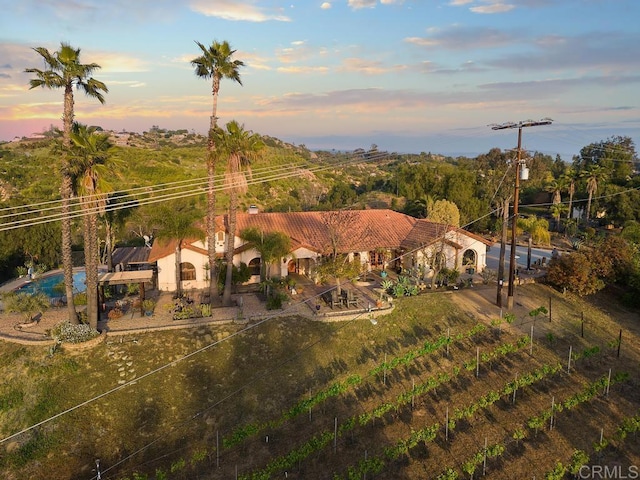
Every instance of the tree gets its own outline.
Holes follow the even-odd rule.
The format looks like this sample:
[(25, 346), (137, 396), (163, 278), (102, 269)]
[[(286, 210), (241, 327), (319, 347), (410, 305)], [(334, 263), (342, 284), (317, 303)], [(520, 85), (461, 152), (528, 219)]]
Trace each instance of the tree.
[(358, 277), (361, 272), (361, 265), (357, 262), (350, 261), (349, 256), (346, 251), (348, 243), (353, 243), (354, 236), (366, 236), (368, 231), (366, 226), (360, 230), (355, 230), (358, 217), (356, 212), (348, 210), (326, 211), (321, 213), (321, 222), (326, 234), (327, 242), (323, 249), (324, 254), (321, 262), (318, 267), (318, 273), (322, 279), (333, 278), (336, 283), (337, 294), (341, 296), (341, 279), (346, 278), (350, 280)]
[(549, 223), (546, 219), (536, 217), (535, 215), (528, 217), (519, 217), (517, 223), (517, 228), (521, 228), (530, 234), (534, 243), (542, 245), (546, 245), (550, 244)]
[[(152, 222), (157, 228), (155, 235), (160, 241), (164, 241), (171, 240), (176, 242), (175, 251), (176, 296), (180, 296), (182, 292), (181, 287), (181, 256), (182, 244), (186, 239), (191, 238), (204, 239), (204, 232), (196, 226), (196, 222), (201, 218), (201, 213), (189, 203), (184, 201), (174, 201), (170, 203), (161, 204), (157, 210)], [(212, 278), (211, 283), (216, 283)]]
[(233, 268), (234, 245), (237, 221), (238, 194), (247, 191), (247, 183), (244, 170), (250, 171), (251, 161), (256, 158), (264, 147), (264, 143), (259, 135), (247, 130), (236, 121), (232, 120), (226, 125), (226, 129), (216, 128), (214, 135), (216, 147), (216, 153), (219, 157), (227, 159), (227, 167), (225, 177), (225, 186), (229, 191), (228, 232), (226, 244), (226, 255), (227, 267), (225, 285), (222, 302), (225, 307), (231, 305), (231, 292)]
[(590, 144), (582, 148), (580, 152), (580, 156), (573, 162), (578, 165), (581, 170), (586, 170), (595, 165), (602, 167), (606, 178), (619, 185), (624, 185), (633, 173), (634, 165), (638, 161), (635, 150), (635, 145), (630, 137), (618, 136), (614, 136), (606, 140)]
[(594, 163), (581, 173), (581, 176), (586, 179), (586, 190), (588, 194), (588, 198), (586, 216), (587, 222), (590, 218), (591, 205), (593, 194), (597, 192), (598, 188), (598, 183), (606, 178), (606, 173), (603, 167)]
[[(112, 257), (113, 250), (116, 242), (116, 232), (123, 227), (128, 217), (132, 215), (136, 202), (127, 201), (128, 194), (121, 191), (121, 193), (107, 196), (105, 208), (102, 217), (105, 227), (105, 257), (102, 263), (106, 263), (108, 271), (113, 271), (114, 267)], [(126, 208), (121, 204), (127, 204)]]
[(561, 177), (564, 184), (566, 190), (569, 195), (567, 218), (568, 219), (572, 218), (572, 209), (573, 197), (575, 193), (575, 178), (576, 180), (575, 170), (572, 168), (568, 168)]
[(436, 200), (429, 209), (428, 214), (428, 219), (436, 223), (451, 225), (456, 227), (460, 227), (460, 213), (456, 204), (447, 200)]
[[(232, 59), (234, 52), (227, 41), (220, 42), (214, 41), (209, 47), (205, 47), (201, 42), (195, 42), (202, 51), (202, 55), (190, 61), (198, 77), (212, 80), (212, 113), (210, 119), (207, 148), (207, 208), (206, 229), (209, 266), (212, 280), (217, 278), (217, 270), (215, 245), (215, 218), (216, 196), (215, 187), (216, 153), (215, 132), (217, 125), (217, 106), (221, 80), (227, 78), (241, 85), (239, 70), (245, 64), (241, 61)], [(215, 281), (210, 283), (210, 296), (212, 303), (217, 303), (220, 295)]]
[(291, 238), (282, 232), (265, 232), (254, 227), (243, 229), (240, 233), (240, 237), (247, 241), (252, 243), (255, 249), (257, 250), (261, 257), (260, 282), (270, 279), (270, 265), (289, 253), (291, 249)]
[(105, 192), (111, 190), (111, 186), (106, 179), (116, 174), (107, 152), (112, 146), (108, 134), (97, 134), (95, 127), (74, 123), (71, 135), (72, 145), (72, 158), (69, 165), (69, 169), (73, 179), (74, 193), (78, 195), (83, 213), (83, 222), (85, 263), (87, 294), (87, 308), (89, 324), (92, 328), (97, 329), (98, 317), (98, 277), (99, 255), (97, 224), (98, 215), (99, 211), (103, 210), (106, 202)]
[(547, 281), (556, 287), (571, 291), (581, 296), (590, 295), (604, 288), (605, 284), (603, 280), (593, 271), (593, 266), (592, 262), (587, 255), (581, 252), (571, 252), (573, 253), (564, 254), (550, 260), (547, 272)]
[(36, 78), (30, 80), (30, 89), (40, 87), (52, 89), (62, 88), (64, 92), (63, 125), (63, 144), (64, 148), (62, 158), (60, 195), (61, 193), (62, 256), (69, 321), (75, 324), (78, 320), (73, 300), (73, 283), (72, 242), (70, 208), (70, 203), (72, 192), (72, 180), (69, 168), (69, 157), (71, 146), (71, 134), (74, 117), (74, 102), (73, 87), (81, 90), (89, 97), (97, 99), (103, 105), (105, 101), (103, 94), (108, 92), (106, 85), (91, 76), (93, 72), (101, 67), (95, 63), (87, 64), (80, 64), (80, 49), (74, 49), (69, 44), (61, 43), (60, 50), (51, 53), (46, 48), (38, 47), (33, 49), (43, 58), (46, 69), (28, 68), (24, 72), (36, 74)]
[(556, 231), (560, 232), (560, 218), (562, 214), (562, 213), (566, 211), (568, 207), (565, 205), (561, 203), (555, 203), (550, 206), (550, 212), (553, 217), (555, 221), (556, 227)]

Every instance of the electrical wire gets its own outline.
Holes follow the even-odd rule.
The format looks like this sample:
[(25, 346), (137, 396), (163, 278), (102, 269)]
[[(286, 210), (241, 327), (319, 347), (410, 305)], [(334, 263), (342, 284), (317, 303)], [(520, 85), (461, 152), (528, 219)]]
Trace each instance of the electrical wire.
[[(170, 186), (148, 192), (155, 187), (138, 187), (145, 195), (162, 194), (157, 196), (139, 197), (125, 191), (115, 192), (115, 194), (122, 194), (116, 198), (125, 198), (130, 197), (134, 199), (123, 203), (117, 203), (112, 205), (91, 207), (78, 211), (77, 207), (82, 207), (83, 201), (87, 203), (95, 202), (99, 200), (103, 201), (106, 194), (88, 196), (86, 201), (79, 197), (70, 207), (77, 209), (66, 215), (61, 212), (47, 215), (43, 217), (29, 218), (0, 224), (0, 232), (14, 229), (42, 224), (60, 220), (66, 217), (73, 219), (104, 212), (112, 211), (178, 199), (198, 196), (206, 192), (207, 177), (195, 180), (187, 180), (165, 185)], [(261, 175), (247, 181), (245, 185), (250, 185), (300, 176), (302, 163), (273, 172), (273, 167), (264, 167)], [(389, 157), (388, 152), (377, 152), (368, 158), (360, 156), (349, 158), (343, 162), (304, 168), (305, 172), (315, 173), (365, 162), (377, 161)], [(228, 190), (235, 188), (237, 184), (226, 182), (224, 175), (218, 175), (213, 182), (217, 182), (216, 192)], [(58, 207), (47, 207), (42, 209), (27, 212), (31, 214), (36, 214), (51, 210), (57, 211)], [(4, 218), (19, 215), (15, 213), (2, 215), (0, 218)], [(19, 208), (27, 208), (28, 206), (23, 205), (18, 207), (8, 207), (4, 210)], [(60, 199), (54, 202), (62, 202)]]

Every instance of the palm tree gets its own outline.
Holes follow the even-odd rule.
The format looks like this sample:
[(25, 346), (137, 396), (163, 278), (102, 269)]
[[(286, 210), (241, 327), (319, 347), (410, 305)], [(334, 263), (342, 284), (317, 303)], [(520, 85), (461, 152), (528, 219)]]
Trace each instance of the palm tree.
[(105, 228), (105, 249), (103, 262), (106, 263), (108, 272), (114, 270), (112, 255), (115, 243), (115, 238), (117, 230), (123, 226), (128, 217), (132, 215), (135, 206), (137, 202), (131, 202), (127, 200), (128, 195), (125, 191), (118, 194), (112, 194), (107, 197), (105, 209), (102, 216)]
[(598, 183), (606, 178), (606, 173), (603, 167), (598, 164), (592, 164), (585, 170), (580, 175), (586, 179), (586, 187), (588, 195), (588, 199), (586, 215), (586, 220), (589, 221), (590, 217), (591, 203), (593, 194), (597, 192), (598, 187)]
[(563, 212), (565, 212), (567, 208), (567, 206), (561, 203), (556, 203), (550, 206), (550, 211), (554, 219), (556, 227), (556, 231), (560, 232), (560, 218)]
[(237, 212), (238, 194), (246, 191), (247, 185), (244, 168), (250, 173), (250, 162), (258, 156), (264, 145), (260, 136), (244, 129), (237, 121), (233, 120), (226, 124), (226, 129), (217, 128), (214, 133), (216, 146), (216, 154), (223, 158), (227, 158), (227, 167), (225, 177), (225, 183), (230, 193), (228, 220), (228, 232), (226, 244), (226, 258), (227, 266), (222, 303), (228, 307), (231, 303), (231, 287)]
[[(234, 52), (227, 41), (220, 42), (214, 41), (208, 49), (201, 42), (196, 42), (203, 54), (192, 60), (191, 64), (195, 67), (195, 72), (198, 77), (212, 80), (212, 92), (213, 100), (207, 147), (207, 173), (208, 177), (207, 194), (207, 210), (206, 229), (209, 267), (212, 279), (217, 279), (217, 270), (215, 248), (215, 208), (216, 204), (215, 189), (215, 172), (216, 168), (215, 143), (215, 132), (217, 124), (217, 105), (221, 79), (227, 78), (242, 85), (240, 78), (239, 68), (245, 65), (241, 60), (231, 60)], [(219, 295), (216, 282), (212, 281), (210, 285), (210, 296), (212, 303), (217, 302)]]
[(260, 281), (263, 282), (269, 279), (270, 275), (270, 265), (280, 258), (288, 254), (291, 248), (291, 241), (290, 237), (282, 232), (265, 232), (254, 227), (250, 227), (240, 232), (240, 237), (251, 243), (261, 256), (261, 262)]
[(561, 179), (554, 179), (547, 183), (545, 187), (546, 191), (552, 194), (552, 204), (557, 204), (561, 203), (561, 193), (564, 188), (564, 182), (561, 177)]
[(62, 159), (60, 192), (62, 201), (61, 208), (62, 218), (61, 222), (62, 238), (62, 257), (69, 322), (78, 323), (78, 319), (73, 301), (73, 284), (72, 243), (70, 209), (70, 202), (72, 194), (72, 179), (69, 170), (69, 151), (71, 147), (71, 134), (74, 117), (74, 101), (73, 88), (81, 89), (87, 96), (97, 99), (103, 105), (105, 101), (103, 93), (109, 92), (105, 84), (91, 77), (92, 73), (101, 67), (95, 63), (87, 64), (80, 64), (80, 49), (74, 49), (69, 44), (61, 43), (60, 50), (51, 53), (46, 48), (38, 47), (33, 49), (44, 59), (45, 69), (29, 68), (24, 71), (28, 73), (34, 73), (37, 77), (29, 81), (30, 89), (40, 87), (52, 89), (62, 88), (64, 92), (63, 123), (63, 140), (64, 148)]
[(163, 204), (157, 209), (152, 222), (156, 227), (155, 237), (160, 241), (164, 240), (175, 241), (175, 260), (176, 294), (179, 298), (181, 294), (181, 258), (182, 244), (186, 239), (191, 238), (204, 239), (204, 232), (196, 226), (196, 222), (201, 218), (201, 213), (190, 204), (183, 202), (174, 201), (174, 202)]
[(87, 294), (87, 305), (89, 325), (93, 328), (97, 328), (98, 316), (98, 277), (99, 255), (97, 227), (97, 220), (99, 211), (103, 210), (106, 204), (106, 192), (111, 190), (111, 186), (105, 179), (115, 174), (114, 161), (110, 162), (107, 152), (112, 146), (108, 134), (97, 134), (96, 129), (75, 123), (71, 134), (73, 158), (70, 162), (69, 169), (73, 179), (74, 193), (78, 195), (83, 213), (84, 227), (84, 243), (86, 278)]
[(567, 218), (570, 219), (572, 216), (572, 207), (573, 197), (575, 193), (575, 170), (572, 168), (568, 168), (565, 172), (562, 177), (565, 187), (569, 195)]

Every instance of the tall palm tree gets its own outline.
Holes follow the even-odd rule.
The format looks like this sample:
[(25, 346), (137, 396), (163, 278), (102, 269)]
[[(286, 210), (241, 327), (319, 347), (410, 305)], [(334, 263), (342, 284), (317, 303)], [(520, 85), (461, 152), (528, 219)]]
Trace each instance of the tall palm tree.
[(226, 260), (227, 266), (222, 303), (228, 307), (231, 303), (231, 291), (235, 233), (237, 221), (238, 194), (246, 191), (247, 183), (244, 169), (250, 174), (250, 162), (257, 157), (264, 146), (263, 142), (260, 136), (244, 129), (237, 121), (233, 120), (226, 124), (226, 129), (218, 128), (214, 131), (216, 146), (216, 154), (227, 159), (227, 167), (225, 175), (225, 187), (229, 189), (228, 235), (226, 240)]
[(588, 199), (586, 217), (587, 222), (590, 218), (591, 205), (593, 194), (597, 192), (598, 187), (598, 183), (606, 178), (606, 172), (603, 167), (598, 164), (592, 164), (585, 170), (580, 175), (586, 179), (586, 188), (588, 195)]
[(96, 63), (86, 64), (80, 63), (80, 49), (75, 49), (66, 43), (61, 43), (61, 49), (52, 53), (42, 46), (33, 49), (44, 59), (45, 69), (29, 68), (24, 72), (36, 74), (34, 78), (29, 81), (30, 89), (40, 87), (52, 89), (64, 89), (63, 106), (63, 141), (64, 147), (62, 157), (60, 194), (62, 201), (61, 208), (62, 218), (61, 222), (62, 238), (62, 257), (69, 322), (78, 323), (78, 319), (73, 301), (73, 283), (72, 242), (70, 210), (70, 203), (72, 195), (72, 179), (69, 170), (69, 151), (71, 147), (71, 134), (74, 117), (74, 102), (73, 87), (81, 90), (88, 96), (96, 99), (103, 105), (105, 101), (103, 93), (109, 92), (106, 85), (92, 77), (93, 72), (101, 67)]
[(84, 233), (84, 243), (87, 295), (87, 305), (89, 325), (93, 328), (97, 328), (98, 316), (98, 277), (99, 255), (97, 227), (97, 221), (99, 212), (104, 209), (107, 200), (106, 193), (112, 189), (107, 179), (115, 174), (115, 163), (111, 161), (107, 152), (112, 146), (108, 134), (98, 134), (94, 128), (75, 123), (71, 134), (73, 158), (70, 162), (69, 169), (73, 179), (74, 193), (78, 195), (83, 213)]
[(561, 179), (552, 179), (545, 187), (545, 191), (546, 191), (552, 194), (552, 204), (557, 204), (561, 203), (561, 193), (564, 188), (564, 181)]
[(575, 193), (575, 170), (572, 168), (568, 168), (562, 176), (566, 191), (569, 195), (567, 218), (570, 219), (572, 216), (572, 207), (573, 197)]
[[(216, 149), (214, 133), (217, 125), (217, 106), (221, 80), (226, 78), (241, 84), (239, 69), (245, 64), (241, 61), (232, 59), (234, 52), (227, 41), (220, 42), (215, 41), (208, 47), (196, 41), (196, 43), (202, 52), (201, 56), (195, 58), (191, 62), (198, 77), (212, 80), (212, 93), (213, 99), (207, 147), (207, 173), (208, 177), (207, 194), (207, 210), (206, 229), (209, 267), (212, 279), (217, 279), (217, 270), (215, 248), (215, 212), (216, 200), (215, 191)], [(213, 281), (210, 284), (210, 296), (212, 303), (216, 303), (219, 298), (217, 282)]]
[(196, 222), (201, 218), (201, 213), (190, 204), (183, 201), (173, 201), (173, 202), (161, 205), (156, 211), (152, 222), (156, 227), (155, 237), (161, 241), (175, 241), (175, 266), (176, 294), (179, 298), (182, 292), (181, 261), (182, 244), (186, 239), (191, 238), (204, 239), (204, 233), (200, 228), (196, 226)]

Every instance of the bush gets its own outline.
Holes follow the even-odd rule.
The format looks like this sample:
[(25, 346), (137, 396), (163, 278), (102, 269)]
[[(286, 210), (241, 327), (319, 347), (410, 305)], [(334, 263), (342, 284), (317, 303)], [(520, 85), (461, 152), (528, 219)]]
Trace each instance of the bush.
[(120, 318), (123, 316), (123, 312), (121, 309), (117, 308), (114, 308), (110, 310), (108, 314), (108, 319), (113, 320)]
[(288, 297), (280, 292), (276, 292), (267, 298), (266, 305), (267, 310), (281, 309), (283, 301)]
[(74, 295), (73, 299), (74, 303), (74, 305), (79, 305), (79, 306), (83, 305), (87, 305), (87, 297), (86, 292), (82, 292)]
[(156, 302), (152, 299), (145, 299), (142, 303), (142, 307), (145, 312), (153, 312), (154, 308), (155, 308)]
[(49, 335), (58, 343), (81, 343), (92, 339), (98, 336), (99, 332), (91, 328), (90, 326), (83, 324), (74, 325), (69, 322), (62, 322), (53, 327)]
[(10, 312), (19, 313), (23, 315), (25, 322), (30, 322), (34, 314), (39, 311), (43, 311), (49, 307), (50, 303), (48, 297), (42, 293), (38, 293), (32, 294), (20, 292), (11, 292), (3, 295), (2, 298), (5, 303), (5, 309)]

